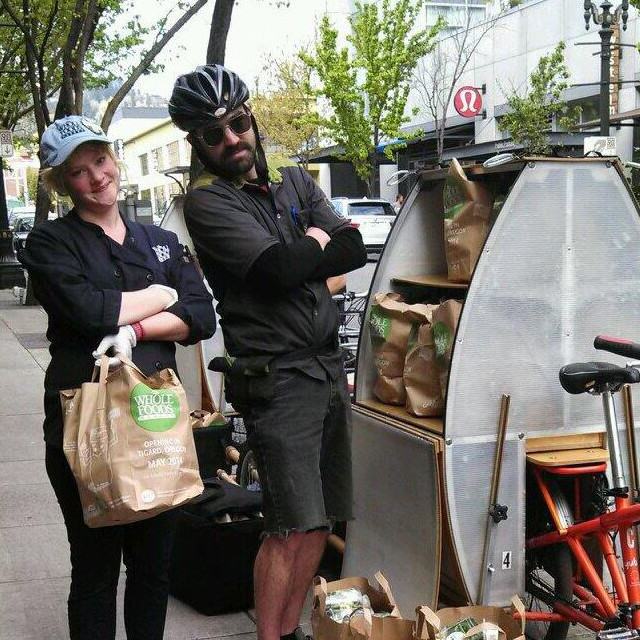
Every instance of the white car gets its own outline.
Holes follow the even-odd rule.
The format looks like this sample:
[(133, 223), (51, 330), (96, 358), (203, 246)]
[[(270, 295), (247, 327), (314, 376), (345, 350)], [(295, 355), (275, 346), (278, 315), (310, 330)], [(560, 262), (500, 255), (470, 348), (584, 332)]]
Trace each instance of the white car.
[(352, 225), (360, 231), (367, 250), (373, 253), (381, 251), (397, 215), (391, 203), (385, 200), (379, 199), (355, 198), (337, 197), (330, 200), (340, 216), (348, 219)]

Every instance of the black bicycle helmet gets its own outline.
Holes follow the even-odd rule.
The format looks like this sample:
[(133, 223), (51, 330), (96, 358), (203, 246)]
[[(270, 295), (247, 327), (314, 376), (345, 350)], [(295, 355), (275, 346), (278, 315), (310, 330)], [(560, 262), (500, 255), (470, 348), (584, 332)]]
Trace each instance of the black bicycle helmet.
[(181, 75), (176, 81), (168, 107), (169, 113), (175, 125), (185, 131), (192, 131), (212, 122), (246, 102), (249, 97), (249, 91), (246, 85), (237, 74), (220, 65), (216, 64), (197, 67), (195, 71), (187, 74)]

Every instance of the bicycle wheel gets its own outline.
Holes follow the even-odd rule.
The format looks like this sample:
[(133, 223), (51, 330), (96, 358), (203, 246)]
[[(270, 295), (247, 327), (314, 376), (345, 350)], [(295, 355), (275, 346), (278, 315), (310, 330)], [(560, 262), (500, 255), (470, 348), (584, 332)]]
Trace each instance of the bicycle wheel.
[[(527, 553), (525, 587), (527, 592), (525, 606), (527, 611), (538, 612), (545, 612), (552, 611), (555, 602), (571, 603), (573, 595), (573, 576), (571, 551), (564, 543), (547, 547), (535, 555)], [(569, 621), (555, 622), (550, 622), (528, 620), (526, 624), (525, 635), (532, 640), (565, 640), (569, 626)]]

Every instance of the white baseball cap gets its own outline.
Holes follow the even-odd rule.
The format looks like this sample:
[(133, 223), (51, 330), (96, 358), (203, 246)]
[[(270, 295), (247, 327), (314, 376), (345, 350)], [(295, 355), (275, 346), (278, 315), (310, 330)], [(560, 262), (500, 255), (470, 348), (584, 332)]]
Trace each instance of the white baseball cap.
[(92, 141), (110, 143), (110, 141), (99, 125), (84, 116), (72, 115), (56, 120), (44, 132), (40, 143), (41, 155), (43, 167), (55, 167), (63, 163), (80, 144)]

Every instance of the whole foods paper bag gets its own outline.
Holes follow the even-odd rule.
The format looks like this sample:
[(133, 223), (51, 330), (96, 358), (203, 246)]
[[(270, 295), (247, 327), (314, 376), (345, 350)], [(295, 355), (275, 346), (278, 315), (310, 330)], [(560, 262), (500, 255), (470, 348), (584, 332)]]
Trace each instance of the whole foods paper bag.
[(118, 355), (123, 364), (109, 373), (108, 358), (102, 357), (98, 382), (85, 382), (80, 389), (60, 391), (64, 421), (63, 448), (79, 489), (85, 523), (92, 528), (142, 520), (179, 505), (200, 494), (203, 488), (199, 473), (186, 394), (175, 373), (168, 368), (147, 378), (128, 358)]
[(406, 394), (403, 377), (407, 347), (412, 324), (427, 322), (431, 316), (431, 312), (426, 305), (417, 304), (411, 305), (404, 302), (398, 293), (378, 293), (374, 297), (369, 320), (374, 363), (378, 375), (373, 391), (376, 397), (382, 402), (395, 405), (405, 405)]
[(439, 373), (440, 385), (442, 397), (446, 396), (448, 377), (451, 359), (453, 345), (453, 341), (456, 331), (462, 307), (462, 303), (456, 300), (451, 299), (443, 302), (434, 310), (432, 319), (433, 323), (433, 332), (435, 347), (435, 355)]
[(448, 271), (448, 280), (455, 282), (469, 282), (489, 230), (489, 221), (492, 212), (493, 196), (482, 184), (468, 180), (457, 159), (452, 159), (443, 192), (445, 249)]
[[(414, 324), (410, 333), (408, 349), (404, 367), (403, 378), (407, 396), (406, 407), (407, 411), (414, 415), (424, 417), (433, 417), (442, 415), (444, 406), (440, 382), (439, 370), (436, 358), (436, 353), (431, 321), (419, 325)], [(425, 305), (432, 311), (437, 309), (437, 305)]]
[[(377, 572), (375, 576), (380, 588), (373, 586), (366, 578), (354, 577), (327, 583), (323, 578), (317, 576), (314, 582), (314, 596), (311, 620), (314, 640), (413, 640), (413, 621), (402, 618), (396, 604), (387, 581), (381, 573)], [(339, 622), (327, 614), (326, 602), (328, 594), (340, 590), (354, 588), (369, 598), (373, 612), (386, 612), (386, 618), (368, 615), (351, 615), (343, 622)]]

